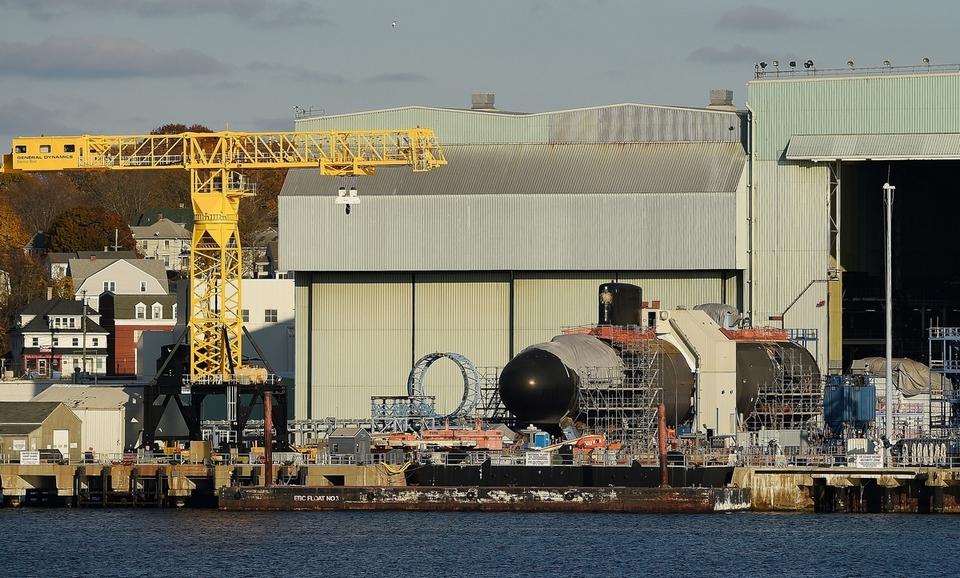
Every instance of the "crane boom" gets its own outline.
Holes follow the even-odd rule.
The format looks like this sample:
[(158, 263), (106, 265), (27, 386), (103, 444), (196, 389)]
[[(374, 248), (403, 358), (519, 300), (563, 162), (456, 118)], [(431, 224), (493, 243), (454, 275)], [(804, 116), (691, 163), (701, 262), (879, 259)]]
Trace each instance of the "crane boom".
[(243, 330), (241, 300), (242, 255), (237, 221), (240, 198), (254, 194), (245, 172), (260, 169), (319, 168), (323, 176), (370, 176), (380, 167), (409, 166), (414, 172), (430, 171), (447, 163), (433, 130), (418, 128), (399, 130), (284, 132), (192, 132), (170, 135), (100, 135), (15, 137), (11, 154), (4, 155), (1, 172), (182, 169), (190, 172), (191, 198), (195, 216), (190, 263), (190, 309), (189, 330), (191, 383), (233, 383), (250, 379), (242, 365), (241, 347)]

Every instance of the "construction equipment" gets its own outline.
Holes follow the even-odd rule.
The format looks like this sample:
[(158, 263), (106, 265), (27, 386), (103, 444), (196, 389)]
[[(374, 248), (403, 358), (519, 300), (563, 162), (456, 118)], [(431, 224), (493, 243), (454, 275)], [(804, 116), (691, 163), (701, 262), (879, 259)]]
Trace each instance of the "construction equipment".
[[(242, 258), (238, 224), (239, 199), (255, 194), (246, 172), (261, 169), (319, 168), (323, 175), (341, 177), (372, 175), (380, 167), (410, 166), (414, 172), (430, 171), (447, 163), (431, 129), (416, 128), (401, 130), (287, 132), (189, 132), (171, 135), (106, 135), (14, 137), (12, 152), (3, 157), (2, 172), (129, 170), (179, 169), (189, 171), (191, 198), (195, 216), (190, 263), (190, 311), (188, 324), (189, 376), (184, 376), (183, 393), (225, 393), (226, 386), (261, 384), (271, 379), (261, 368), (243, 367), (241, 347), (243, 332), (241, 296)], [(348, 206), (359, 201), (352, 186), (350, 196), (340, 195), (335, 202)], [(177, 402), (186, 421), (198, 421), (200, 417), (185, 411), (178, 397)], [(153, 432), (145, 431), (144, 441), (152, 441)]]

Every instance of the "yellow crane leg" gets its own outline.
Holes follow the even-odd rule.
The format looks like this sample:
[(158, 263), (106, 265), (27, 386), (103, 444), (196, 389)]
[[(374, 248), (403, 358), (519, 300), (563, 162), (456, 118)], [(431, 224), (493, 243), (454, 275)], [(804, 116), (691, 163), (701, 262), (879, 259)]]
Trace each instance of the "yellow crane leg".
[(191, 173), (191, 195), (195, 217), (190, 262), (190, 382), (209, 382), (234, 381), (242, 359), (242, 298), (241, 285), (242, 271), (241, 248), (238, 226), (239, 199), (249, 194), (239, 188), (240, 181), (230, 179), (234, 173), (224, 169), (193, 169)]

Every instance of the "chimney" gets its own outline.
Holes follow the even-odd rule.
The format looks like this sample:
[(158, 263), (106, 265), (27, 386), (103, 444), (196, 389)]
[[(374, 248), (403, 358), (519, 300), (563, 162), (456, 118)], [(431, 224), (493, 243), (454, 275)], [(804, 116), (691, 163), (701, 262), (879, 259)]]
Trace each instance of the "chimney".
[(488, 93), (473, 93), (471, 101), (471, 110), (495, 110), (494, 104), (495, 102), (495, 93), (490, 92)]
[(47, 299), (48, 301), (53, 299), (53, 287), (48, 285), (47, 290)]
[(157, 215), (157, 221), (163, 220), (164, 216), (162, 212), (158, 212)]
[(733, 103), (733, 91), (728, 89), (712, 89), (709, 93), (709, 103), (706, 108), (715, 110), (732, 111), (736, 111), (736, 108)]

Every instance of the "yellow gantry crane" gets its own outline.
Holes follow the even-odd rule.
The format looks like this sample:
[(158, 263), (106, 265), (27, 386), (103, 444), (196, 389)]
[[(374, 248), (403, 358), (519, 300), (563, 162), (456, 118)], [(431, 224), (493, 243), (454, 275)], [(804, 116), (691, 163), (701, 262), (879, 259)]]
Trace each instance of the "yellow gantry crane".
[[(13, 151), (3, 158), (2, 172), (36, 171), (181, 169), (189, 171), (191, 196), (195, 219), (190, 258), (189, 382), (208, 385), (257, 381), (264, 370), (242, 366), (241, 346), (243, 330), (241, 308), (242, 255), (238, 227), (239, 200), (254, 193), (246, 172), (261, 169), (318, 168), (323, 175), (341, 177), (372, 175), (379, 167), (408, 166), (417, 172), (430, 171), (447, 163), (433, 130), (419, 128), (402, 130), (283, 132), (250, 133), (240, 132), (185, 133), (172, 135), (46, 136), (13, 138)], [(355, 199), (337, 199), (348, 203)]]

